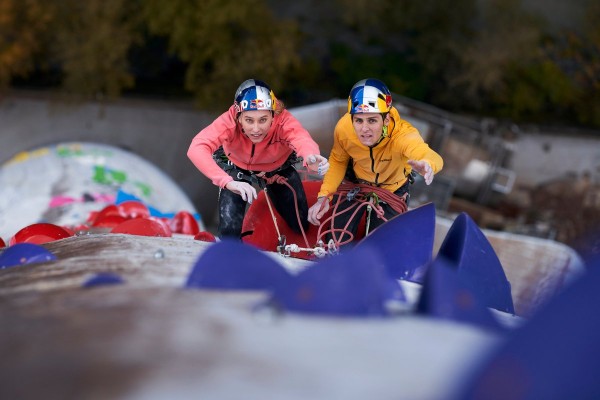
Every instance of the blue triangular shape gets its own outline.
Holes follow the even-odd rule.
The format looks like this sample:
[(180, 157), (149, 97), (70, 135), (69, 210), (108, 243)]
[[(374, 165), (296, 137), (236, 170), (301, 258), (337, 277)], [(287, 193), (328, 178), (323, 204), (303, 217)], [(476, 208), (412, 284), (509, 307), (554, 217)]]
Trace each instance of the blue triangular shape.
[(381, 258), (370, 248), (355, 248), (351, 251), (320, 260), (312, 266), (298, 274), (288, 285), (277, 285), (270, 301), (285, 310), (304, 313), (323, 314), (341, 316), (384, 316), (389, 314), (385, 306), (387, 302), (405, 301), (404, 294), (398, 282), (390, 277)]
[(0, 269), (26, 264), (41, 263), (56, 260), (56, 257), (48, 250), (44, 247), (36, 244), (28, 243), (18, 243), (6, 248), (0, 252)]
[(251, 246), (235, 240), (226, 239), (211, 245), (197, 260), (187, 280), (185, 286), (189, 288), (205, 288), (231, 290), (239, 289), (250, 290), (260, 290), (271, 289), (277, 284), (284, 284), (291, 279), (291, 275), (277, 262), (259, 250)]
[(447, 258), (457, 269), (459, 277), (483, 302), (485, 306), (509, 313), (514, 314), (514, 307), (511, 294), (511, 287), (500, 262), (493, 248), (483, 233), (471, 218), (465, 213), (461, 213), (454, 221), (447, 234), (439, 250), (438, 255)]
[(417, 314), (464, 323), (468, 323), (481, 327), (500, 331), (501, 327), (490, 312), (469, 288), (460, 281), (455, 266), (448, 260), (443, 257), (437, 257), (429, 267), (425, 279), (416, 309)]
[(356, 247), (370, 247), (376, 250), (381, 256), (391, 276), (397, 279), (402, 279), (418, 283), (422, 283), (425, 272), (432, 259), (433, 248), (435, 236), (435, 208), (433, 203), (428, 203), (399, 215), (390, 220), (379, 227), (361, 241)]
[(473, 399), (486, 398), (531, 400), (544, 399), (554, 400), (565, 399), (600, 399), (600, 314), (598, 310), (600, 302), (600, 256), (586, 273), (539, 309), (522, 327), (513, 332), (506, 342), (473, 369), (473, 375), (465, 381), (455, 399)]

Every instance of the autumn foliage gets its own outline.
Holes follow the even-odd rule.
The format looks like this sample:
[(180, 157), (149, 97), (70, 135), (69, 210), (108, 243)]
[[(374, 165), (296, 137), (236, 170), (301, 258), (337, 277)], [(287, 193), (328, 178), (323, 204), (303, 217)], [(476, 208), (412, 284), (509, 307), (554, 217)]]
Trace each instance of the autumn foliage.
[(166, 75), (179, 75), (175, 81), (180, 92), (194, 97), (200, 108), (219, 110), (231, 103), (232, 94), (239, 83), (250, 76), (265, 80), (292, 106), (343, 97), (354, 82), (367, 76), (375, 76), (385, 81), (395, 92), (457, 112), (465, 112), (538, 123), (564, 122), (600, 128), (600, 6), (598, 2), (588, 2), (571, 24), (556, 24), (516, 0), (457, 0), (451, 3), (439, 0), (384, 0), (376, 2), (349, 0), (292, 3), (258, 0), (250, 2), (229, 0), (64, 0), (60, 1), (28, 0), (0, 0), (0, 89), (46, 75), (45, 86), (89, 98), (110, 99), (141, 89), (149, 81), (166, 83), (152, 89), (159, 94), (168, 92)]

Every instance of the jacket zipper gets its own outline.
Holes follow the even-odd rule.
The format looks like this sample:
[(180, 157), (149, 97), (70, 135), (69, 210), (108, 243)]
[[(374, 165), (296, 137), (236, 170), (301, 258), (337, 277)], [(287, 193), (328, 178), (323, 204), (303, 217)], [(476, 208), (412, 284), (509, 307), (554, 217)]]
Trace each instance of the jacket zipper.
[(372, 171), (375, 175), (375, 185), (379, 185), (378, 179), (379, 175), (379, 173), (376, 173), (374, 168), (375, 164), (375, 162), (373, 154), (373, 148), (369, 147), (370, 152), (371, 164), (371, 169)]

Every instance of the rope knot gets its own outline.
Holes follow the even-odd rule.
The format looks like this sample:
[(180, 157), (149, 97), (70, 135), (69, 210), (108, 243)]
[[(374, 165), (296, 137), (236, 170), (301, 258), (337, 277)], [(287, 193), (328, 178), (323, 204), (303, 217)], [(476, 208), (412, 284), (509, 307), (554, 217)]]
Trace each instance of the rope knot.
[(264, 181), (265, 180), (267, 184), (274, 184), (272, 183), (284, 184), (286, 181), (287, 183), (287, 178), (283, 177), (279, 175), (276, 174), (270, 177), (264, 177)]

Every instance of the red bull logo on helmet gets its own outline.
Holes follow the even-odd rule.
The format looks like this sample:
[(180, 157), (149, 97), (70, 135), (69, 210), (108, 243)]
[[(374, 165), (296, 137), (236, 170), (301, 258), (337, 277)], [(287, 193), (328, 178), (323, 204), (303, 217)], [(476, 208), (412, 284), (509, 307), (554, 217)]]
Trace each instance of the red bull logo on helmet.
[(240, 112), (254, 110), (273, 110), (274, 108), (276, 99), (272, 92), (269, 88), (261, 86), (252, 86), (244, 89), (236, 98), (236, 109)]
[(370, 106), (366, 104), (361, 104), (354, 107), (355, 111), (359, 113), (366, 113), (370, 111)]
[(240, 111), (257, 110), (272, 110), (272, 100), (269, 98), (266, 99), (255, 99), (247, 100), (245, 99), (240, 102)]

